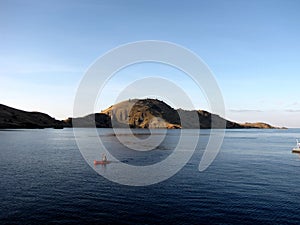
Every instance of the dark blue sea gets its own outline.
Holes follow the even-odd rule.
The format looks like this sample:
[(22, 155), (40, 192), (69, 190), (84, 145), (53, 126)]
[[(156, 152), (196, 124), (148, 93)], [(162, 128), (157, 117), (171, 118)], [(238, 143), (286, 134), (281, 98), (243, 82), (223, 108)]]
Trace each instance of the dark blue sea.
[[(147, 186), (135, 186), (121, 185), (111, 181), (98, 174), (84, 159), (77, 146), (72, 129), (45, 129), (41, 130), (0, 130), (0, 224), (147, 224), (300, 224), (300, 158), (298, 154), (292, 154), (291, 151), (295, 144), (296, 138), (300, 138), (300, 129), (276, 130), (227, 130), (224, 141), (218, 155), (211, 165), (204, 172), (199, 172), (198, 168), (201, 157), (206, 146), (210, 131), (206, 130), (201, 131), (199, 143), (192, 157), (188, 162), (177, 174), (162, 182)], [(168, 131), (162, 147), (148, 152), (136, 152), (136, 156), (125, 147), (119, 144), (111, 129), (99, 129), (99, 133), (106, 145), (121, 162), (136, 165), (151, 164), (170, 155), (180, 136), (180, 130)], [(113, 174), (114, 163), (96, 168)], [(88, 134), (90, 129), (82, 130), (82, 135)]]

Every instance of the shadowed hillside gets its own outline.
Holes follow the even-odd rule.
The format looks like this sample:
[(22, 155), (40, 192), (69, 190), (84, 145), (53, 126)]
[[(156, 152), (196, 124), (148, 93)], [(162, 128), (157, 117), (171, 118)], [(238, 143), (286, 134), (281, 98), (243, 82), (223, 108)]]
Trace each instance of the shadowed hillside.
[(64, 122), (55, 119), (46, 114), (38, 112), (28, 112), (16, 109), (0, 104), (0, 127), (1, 129), (6, 128), (62, 128), (65, 126)]

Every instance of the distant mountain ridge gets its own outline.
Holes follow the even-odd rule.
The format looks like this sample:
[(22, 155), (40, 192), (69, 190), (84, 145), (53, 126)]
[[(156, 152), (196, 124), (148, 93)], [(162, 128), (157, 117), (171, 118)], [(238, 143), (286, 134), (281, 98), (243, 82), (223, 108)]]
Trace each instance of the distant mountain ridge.
[[(216, 128), (239, 129), (248, 128), (271, 129), (277, 128), (265, 123), (247, 123), (241, 124), (227, 120), (209, 112), (201, 110), (192, 110), (174, 109), (164, 102), (156, 99), (132, 99), (115, 104), (99, 113), (95, 113), (79, 118), (69, 118), (63, 121), (57, 120), (46, 114), (38, 112), (28, 112), (16, 109), (0, 104), (0, 129), (11, 128), (60, 128), (76, 126), (77, 127), (82, 127), (115, 128), (147, 128), (188, 129), (207, 129)], [(212, 128), (212, 121), (214, 122)]]

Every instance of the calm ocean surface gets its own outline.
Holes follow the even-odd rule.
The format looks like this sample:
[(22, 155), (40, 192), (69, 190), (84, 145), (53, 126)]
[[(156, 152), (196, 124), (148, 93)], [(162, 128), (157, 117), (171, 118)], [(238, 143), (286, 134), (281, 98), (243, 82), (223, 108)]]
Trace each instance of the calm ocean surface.
[[(295, 139), (300, 137), (300, 129), (278, 130), (227, 130), (221, 150), (215, 160), (208, 169), (203, 172), (198, 171), (199, 163), (207, 142), (209, 130), (201, 130), (201, 137), (196, 150), (191, 159), (179, 173), (165, 181), (154, 185), (138, 187), (126, 186), (114, 183), (97, 174), (84, 160), (76, 144), (72, 129), (56, 130), (51, 128), (42, 130), (0, 130), (0, 178), (0, 224), (71, 224), (111, 224), (115, 223), (132, 224), (251, 224), (300, 224), (300, 158), (298, 154), (292, 154), (291, 150), (295, 144)], [(167, 157), (176, 145), (180, 134), (180, 130), (170, 130), (161, 147), (147, 153), (136, 152), (136, 156), (126, 148), (121, 146), (112, 134), (112, 129), (99, 129), (99, 134), (103, 139), (106, 145), (118, 159), (129, 164), (142, 165), (152, 164)], [(110, 164), (97, 169), (104, 169), (109, 173), (115, 167)], [(82, 135), (89, 135), (89, 129), (83, 130)]]

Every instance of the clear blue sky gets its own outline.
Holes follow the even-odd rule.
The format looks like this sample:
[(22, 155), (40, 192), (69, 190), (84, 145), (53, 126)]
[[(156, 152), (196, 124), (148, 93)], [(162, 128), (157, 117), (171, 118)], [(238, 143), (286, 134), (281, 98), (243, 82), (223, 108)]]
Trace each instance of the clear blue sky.
[[(45, 112), (59, 119), (65, 118), (72, 115), (73, 102), (77, 87), (85, 71), (97, 58), (116, 46), (130, 42), (144, 40), (161, 40), (173, 42), (188, 48), (202, 58), (213, 71), (224, 97), (228, 118), (235, 121), (264, 121), (278, 126), (300, 127), (300, 101), (299, 97), (300, 75), (300, 2), (296, 0), (268, 1), (172, 1), (67, 1), (32, 1), (0, 0), (0, 103), (25, 110)], [(113, 101), (108, 95), (98, 101), (102, 107), (109, 106)], [(111, 91), (118, 89), (116, 86), (129, 81), (118, 81), (117, 77), (110, 85)], [(186, 82), (186, 86), (191, 96), (196, 96), (197, 91)], [(142, 66), (128, 70), (137, 75), (143, 73)], [(151, 73), (164, 73), (168, 78), (167, 70), (157, 67)], [(195, 107), (206, 108), (205, 103), (196, 100)]]

